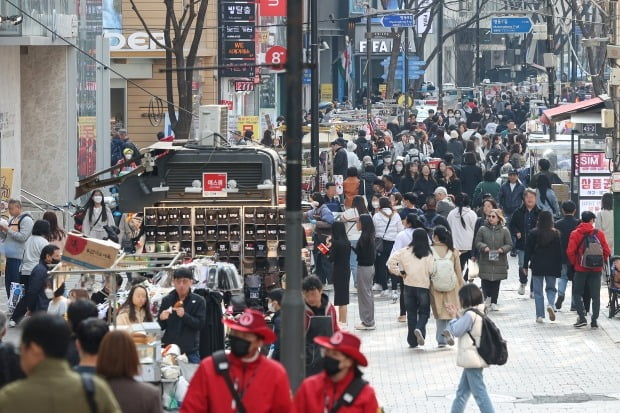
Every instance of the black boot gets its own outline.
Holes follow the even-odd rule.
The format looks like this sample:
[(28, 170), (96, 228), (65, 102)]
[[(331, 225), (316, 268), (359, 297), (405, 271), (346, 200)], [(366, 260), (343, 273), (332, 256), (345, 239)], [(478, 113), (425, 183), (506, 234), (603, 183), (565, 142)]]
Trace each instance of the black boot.
[(563, 302), (566, 296), (559, 294), (556, 301), (555, 306), (557, 310), (560, 310)]

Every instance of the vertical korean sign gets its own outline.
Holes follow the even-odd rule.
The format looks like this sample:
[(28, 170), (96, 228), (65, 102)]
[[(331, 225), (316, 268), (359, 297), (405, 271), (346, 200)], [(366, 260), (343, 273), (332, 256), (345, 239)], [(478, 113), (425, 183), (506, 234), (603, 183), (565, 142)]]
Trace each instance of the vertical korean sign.
[(219, 77), (254, 77), (256, 73), (254, 66), (256, 62), (255, 24), (256, 20), (256, 6), (255, 2), (245, 1), (221, 1), (218, 3), (219, 11), (218, 15), (219, 23), (219, 60), (220, 64), (226, 66), (219, 69)]
[(576, 165), (575, 175), (578, 176), (579, 190), (579, 211), (582, 212), (587, 210), (597, 213), (601, 208), (601, 196), (611, 190), (612, 180), (609, 170), (610, 169), (609, 160), (605, 158), (605, 152), (587, 152), (575, 155), (576, 159), (575, 165)]

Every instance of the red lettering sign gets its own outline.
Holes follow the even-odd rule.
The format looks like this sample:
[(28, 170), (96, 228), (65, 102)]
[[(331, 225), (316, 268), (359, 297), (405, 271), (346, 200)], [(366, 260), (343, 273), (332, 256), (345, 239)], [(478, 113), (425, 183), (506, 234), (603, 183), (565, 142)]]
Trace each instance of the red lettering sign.
[(260, 15), (270, 17), (285, 17), (287, 14), (287, 0), (260, 0)]
[(223, 192), (227, 187), (227, 173), (203, 173), (203, 196), (213, 196)]

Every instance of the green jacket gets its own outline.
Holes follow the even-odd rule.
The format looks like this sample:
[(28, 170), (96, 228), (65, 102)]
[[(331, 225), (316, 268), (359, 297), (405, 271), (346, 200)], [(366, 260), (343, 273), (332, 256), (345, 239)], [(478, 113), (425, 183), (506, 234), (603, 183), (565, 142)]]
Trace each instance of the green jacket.
[[(67, 362), (63, 360), (48, 358), (37, 365), (26, 379), (19, 380), (7, 385), (0, 390), (0, 413), (31, 412), (60, 413), (90, 413), (85, 391), (79, 374), (71, 370)], [(98, 408), (98, 413), (121, 413), (121, 410), (109, 386), (102, 378), (94, 377), (95, 385), (95, 398)]]
[[(480, 253), (479, 264), (479, 277), (484, 280), (493, 281), (503, 280), (507, 279), (508, 273), (508, 261), (507, 256), (512, 247), (512, 240), (509, 230), (503, 225), (498, 225), (492, 226), (486, 221), (482, 227), (478, 230), (474, 241), (476, 248)], [(503, 249), (503, 253), (499, 254), (498, 260), (490, 261), (488, 252), (483, 252), (487, 247), (491, 250)]]

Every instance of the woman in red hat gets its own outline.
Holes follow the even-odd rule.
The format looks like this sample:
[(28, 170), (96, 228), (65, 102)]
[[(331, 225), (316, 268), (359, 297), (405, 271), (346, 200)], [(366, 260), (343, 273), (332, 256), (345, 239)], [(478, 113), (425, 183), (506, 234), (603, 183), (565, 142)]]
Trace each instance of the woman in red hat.
[(321, 336), (314, 339), (317, 344), (321, 346), (324, 353), (323, 364), (323, 371), (307, 378), (303, 381), (295, 396), (294, 401), (297, 412), (312, 413), (350, 413), (354, 412), (365, 413), (376, 413), (380, 411), (374, 390), (366, 381), (362, 380), (362, 373), (358, 366), (367, 366), (367, 359), (360, 351), (360, 339), (353, 334), (343, 331), (337, 331), (330, 337)]
[(276, 335), (266, 324), (262, 313), (251, 309), (246, 309), (237, 320), (222, 320), (231, 330), (229, 336), (231, 349), (230, 353), (217, 352), (202, 361), (191, 381), (181, 408), (181, 413), (290, 413), (293, 409), (289, 381), (286, 372), (281, 364), (267, 358), (260, 353), (260, 348), (275, 341)]

